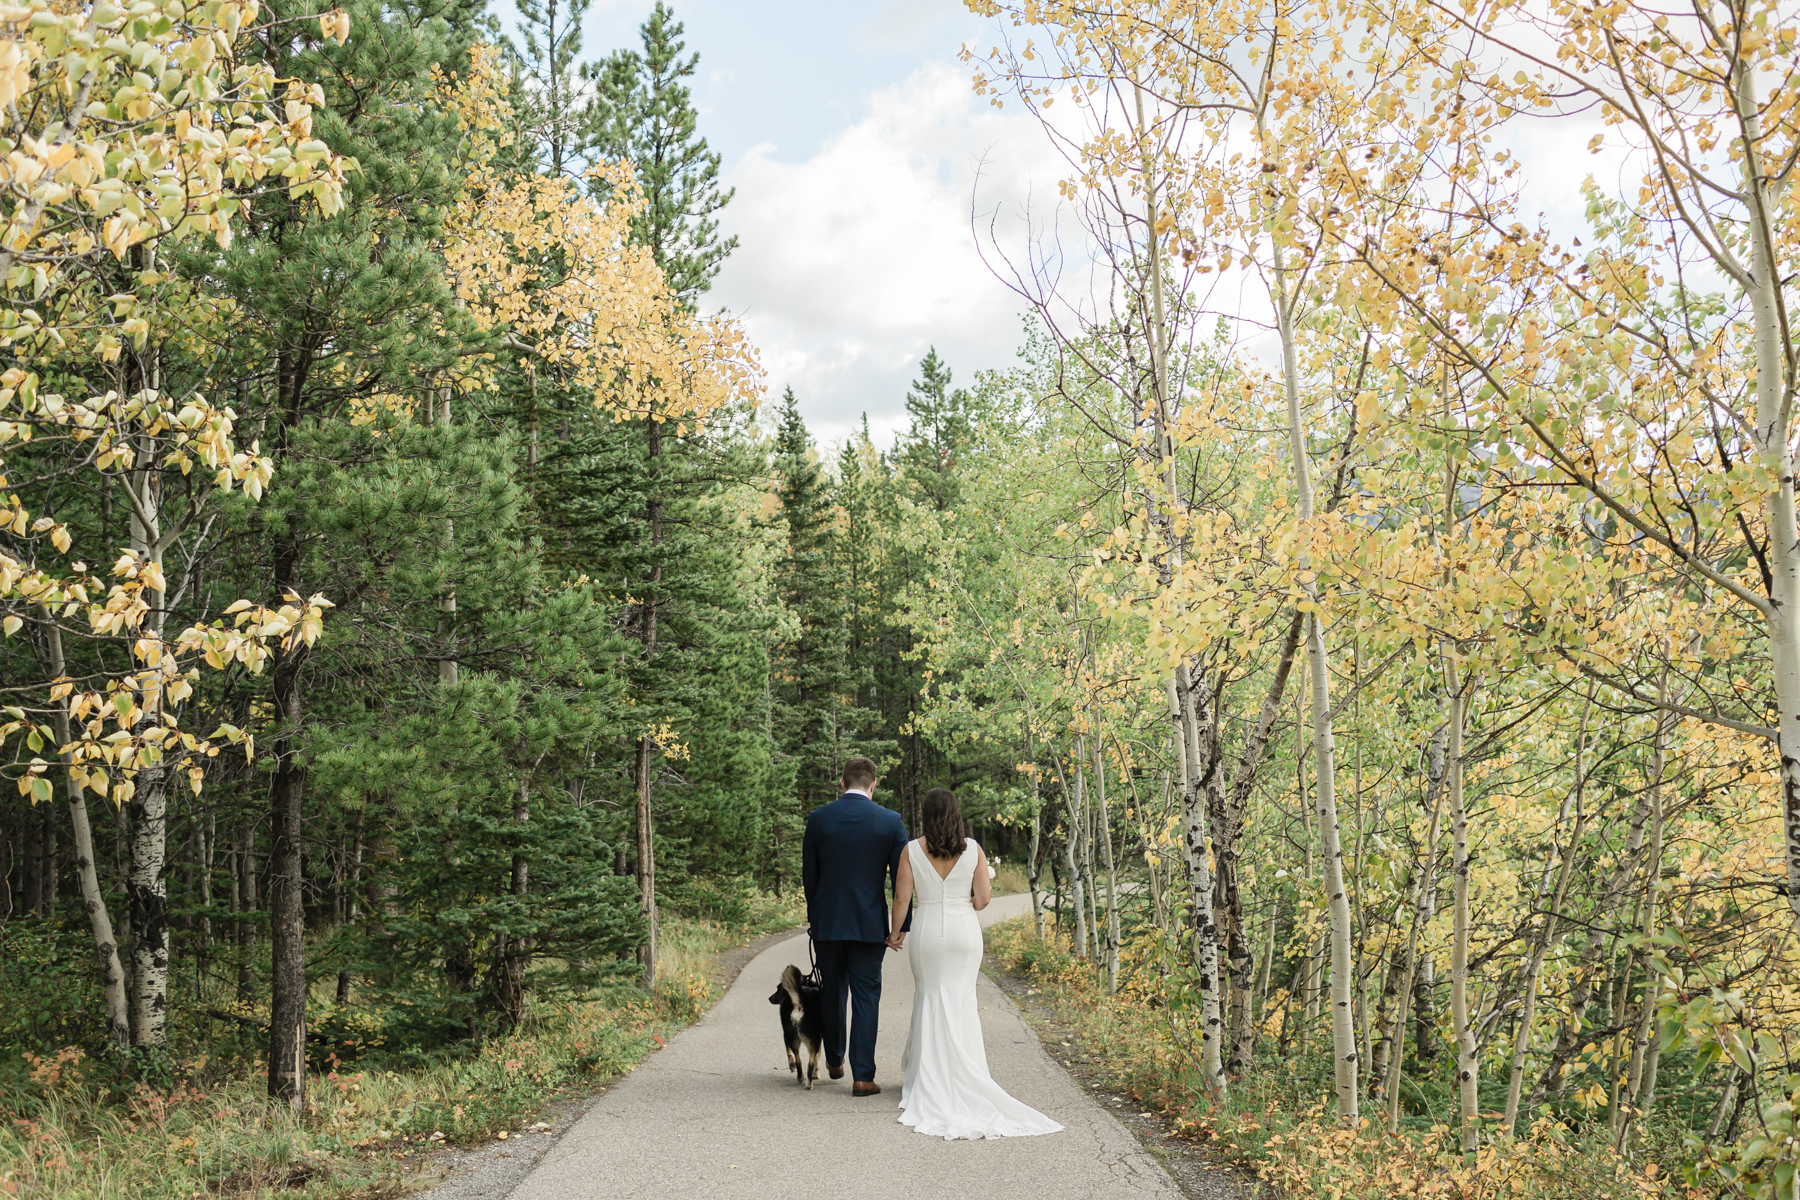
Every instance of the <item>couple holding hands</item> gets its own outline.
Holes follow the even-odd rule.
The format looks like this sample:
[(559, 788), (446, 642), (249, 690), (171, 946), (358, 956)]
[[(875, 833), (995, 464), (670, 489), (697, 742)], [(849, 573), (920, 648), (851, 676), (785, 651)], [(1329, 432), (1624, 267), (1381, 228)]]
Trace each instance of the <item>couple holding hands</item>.
[[(952, 1140), (1036, 1135), (1060, 1131), (1061, 1125), (1008, 1095), (989, 1076), (975, 993), (984, 944), (977, 913), (991, 902), (990, 872), (982, 847), (968, 837), (957, 797), (948, 789), (931, 789), (921, 805), (922, 837), (910, 840), (900, 815), (873, 802), (878, 771), (868, 758), (851, 758), (842, 769), (842, 796), (808, 815), (803, 846), (803, 878), (810, 930), (821, 973), (826, 1065), (832, 1079), (843, 1077), (847, 1048), (854, 1097), (871, 1097), (882, 1092), (874, 1077), (883, 958), (886, 952), (907, 950), (916, 988), (904, 1064), (899, 1120), (919, 1132)], [(894, 899), (891, 915), (884, 901), (891, 880)]]

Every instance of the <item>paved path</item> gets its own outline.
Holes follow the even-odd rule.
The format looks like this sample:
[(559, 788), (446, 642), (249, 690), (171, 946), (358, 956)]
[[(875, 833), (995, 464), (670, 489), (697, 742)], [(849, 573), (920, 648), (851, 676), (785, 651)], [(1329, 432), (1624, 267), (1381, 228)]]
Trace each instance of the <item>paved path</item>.
[[(749, 964), (717, 1006), (599, 1099), (510, 1193), (489, 1193), (500, 1200), (797, 1200), (836, 1195), (861, 1200), (926, 1200), (942, 1196), (976, 1196), (986, 1200), (1181, 1200), (1177, 1187), (1128, 1131), (1051, 1061), (1008, 999), (983, 975), (978, 992), (990, 1068), (1002, 1087), (1065, 1125), (1064, 1132), (1041, 1137), (953, 1143), (917, 1134), (896, 1121), (900, 1068), (914, 989), (904, 952), (886, 956), (876, 1072), (885, 1092), (867, 1100), (849, 1096), (850, 1075), (835, 1083), (822, 1078), (810, 1093), (797, 1085), (787, 1068), (774, 1008), (766, 1001), (786, 963), (807, 961), (803, 934), (773, 946)], [(1029, 899), (1021, 895), (999, 897), (982, 916), (985, 925), (1029, 910)]]

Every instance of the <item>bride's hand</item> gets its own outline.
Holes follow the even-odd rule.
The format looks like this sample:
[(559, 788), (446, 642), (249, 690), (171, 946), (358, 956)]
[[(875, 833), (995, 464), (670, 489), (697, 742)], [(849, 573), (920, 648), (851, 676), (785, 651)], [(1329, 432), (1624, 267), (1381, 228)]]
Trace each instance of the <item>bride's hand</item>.
[(886, 944), (889, 949), (896, 951), (903, 950), (905, 934), (902, 932), (891, 934), (886, 940)]

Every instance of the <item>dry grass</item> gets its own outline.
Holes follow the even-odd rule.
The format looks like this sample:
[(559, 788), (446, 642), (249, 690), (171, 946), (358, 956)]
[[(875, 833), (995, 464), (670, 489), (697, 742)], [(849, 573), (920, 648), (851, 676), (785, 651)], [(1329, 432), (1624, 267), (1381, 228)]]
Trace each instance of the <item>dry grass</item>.
[(628, 1070), (673, 1032), (697, 1019), (716, 999), (710, 980), (713, 956), (763, 931), (792, 923), (791, 903), (766, 905), (745, 928), (708, 921), (672, 919), (665, 922), (656, 994), (617, 985), (578, 1000), (535, 1004), (524, 1027), (473, 1052), (417, 1071), (336, 1070), (310, 1080), (310, 1111), (304, 1121), (267, 1102), (255, 1069), (203, 1089), (194, 1082), (206, 1075), (204, 1062), (180, 1064), (171, 1091), (142, 1086), (124, 1103), (92, 1084), (78, 1055), (69, 1051), (39, 1065), (24, 1093), (0, 1101), (0, 1196), (53, 1200), (193, 1200), (197, 1197), (305, 1197), (309, 1200), (374, 1200), (405, 1191), (406, 1156), (417, 1156), (439, 1143), (480, 1141), (503, 1129), (517, 1129), (558, 1089), (595, 1083)]
[(1000, 895), (1028, 893), (1029, 887), (1028, 879), (1024, 867), (1016, 863), (1002, 862), (996, 866), (996, 873), (992, 881), (994, 894)]
[(1237, 1160), (1275, 1186), (1283, 1200), (1385, 1200), (1399, 1196), (1438, 1197), (1444, 1200), (1634, 1200), (1686, 1196), (1655, 1163), (1627, 1163), (1604, 1145), (1585, 1140), (1551, 1119), (1542, 1121), (1512, 1143), (1487, 1145), (1467, 1162), (1456, 1149), (1454, 1132), (1441, 1125), (1389, 1135), (1365, 1120), (1361, 1129), (1346, 1130), (1325, 1112), (1330, 1086), (1328, 1066), (1309, 1053), (1264, 1061), (1235, 1085), (1227, 1104), (1213, 1105), (1198, 1094), (1199, 1023), (1152, 965), (1156, 948), (1140, 944), (1125, 950), (1119, 995), (1108, 997), (1091, 965), (1073, 958), (1055, 937), (1038, 939), (1027, 916), (992, 927), (986, 933), (987, 948), (1011, 971), (1031, 981), (1054, 1006), (1060, 1019), (1079, 1032), (1084, 1048), (1104, 1056), (1100, 1065), (1118, 1087), (1161, 1115), (1176, 1132), (1208, 1144), (1221, 1160)]

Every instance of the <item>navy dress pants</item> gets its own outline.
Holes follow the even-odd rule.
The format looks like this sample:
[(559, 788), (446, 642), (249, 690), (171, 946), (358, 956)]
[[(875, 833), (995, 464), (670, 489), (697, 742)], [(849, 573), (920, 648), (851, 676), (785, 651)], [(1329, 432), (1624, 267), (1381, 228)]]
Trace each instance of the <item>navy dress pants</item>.
[(878, 1031), (882, 960), (887, 948), (883, 942), (843, 941), (823, 941), (815, 943), (821, 974), (824, 1015), (824, 1048), (828, 1066), (836, 1069), (844, 1065), (846, 1050), (846, 999), (849, 1003), (848, 1056), (854, 1081), (873, 1082), (875, 1075), (875, 1049)]

